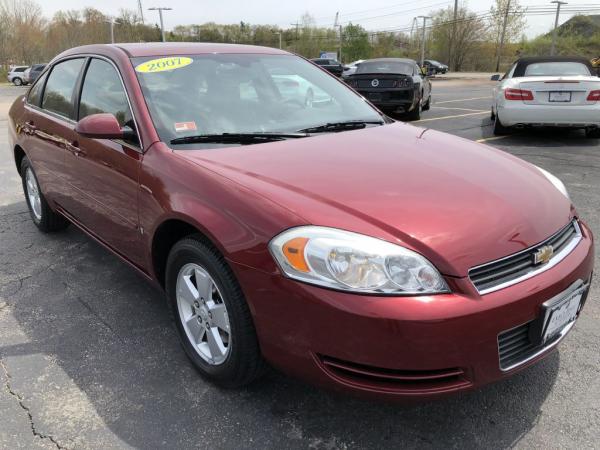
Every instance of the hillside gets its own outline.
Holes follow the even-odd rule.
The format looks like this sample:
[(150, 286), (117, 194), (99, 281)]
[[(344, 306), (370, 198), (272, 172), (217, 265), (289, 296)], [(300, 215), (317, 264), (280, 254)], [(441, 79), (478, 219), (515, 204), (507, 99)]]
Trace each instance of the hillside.
[(590, 38), (596, 34), (600, 33), (600, 15), (576, 15), (558, 27), (558, 35), (563, 37), (576, 36), (587, 38)]

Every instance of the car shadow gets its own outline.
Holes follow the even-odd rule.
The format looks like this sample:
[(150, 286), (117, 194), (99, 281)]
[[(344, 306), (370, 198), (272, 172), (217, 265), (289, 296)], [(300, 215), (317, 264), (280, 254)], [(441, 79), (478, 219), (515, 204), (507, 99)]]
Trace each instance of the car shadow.
[[(324, 392), (273, 371), (247, 389), (221, 390), (197, 376), (180, 347), (162, 294), (145, 282), (139, 275), (74, 227), (56, 234), (42, 235), (31, 223), (24, 202), (0, 207), (1, 242), (0, 299), (9, 305), (0, 318), (0, 356), (11, 372), (12, 388), (20, 392), (39, 428), (59, 442), (74, 442), (83, 447), (100, 447), (114, 441), (140, 448), (294, 448), (471, 447), (504, 448), (512, 446), (536, 424), (542, 406), (557, 377), (560, 359), (557, 352), (516, 376), (480, 390), (439, 401), (409, 405), (370, 402)], [(64, 385), (68, 380), (85, 396), (87, 406), (74, 410), (72, 392)]]

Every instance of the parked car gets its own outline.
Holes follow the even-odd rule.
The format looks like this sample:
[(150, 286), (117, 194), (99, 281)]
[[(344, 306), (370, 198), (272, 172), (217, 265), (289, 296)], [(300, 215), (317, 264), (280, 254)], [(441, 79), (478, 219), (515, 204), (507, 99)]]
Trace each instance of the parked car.
[(431, 83), (414, 60), (398, 58), (381, 58), (379, 59), (367, 60), (361, 63), (354, 74), (348, 77), (347, 82), (372, 103), (384, 112), (390, 114), (394, 113), (405, 114), (409, 120), (419, 120), (422, 111), (430, 109), (431, 97)]
[(437, 74), (444, 74), (448, 72), (448, 66), (444, 64), (434, 60), (424, 60), (423, 65), (426, 69), (427, 69), (428, 73)]
[(295, 102), (306, 107), (314, 107), (331, 101), (331, 97), (328, 94), (305, 78), (282, 68), (272, 68), (269, 72), (277, 88), (283, 99), (288, 102)]
[(365, 60), (357, 60), (343, 66), (343, 70), (342, 77), (346, 78), (355, 73), (357, 68), (359, 64), (363, 62)]
[(320, 58), (311, 59), (312, 62), (333, 74), (338, 77), (341, 77), (343, 72), (343, 66), (339, 61), (331, 59)]
[[(435, 131), (389, 120), (345, 84), (297, 56), (278, 49), (238, 45), (187, 43), (147, 43), (85, 46), (64, 51), (9, 110), (8, 135), (33, 223), (43, 232), (61, 230), (71, 222), (165, 291), (184, 350), (203, 376), (227, 387), (242, 386), (258, 378), (268, 363), (315, 384), (357, 394), (388, 399), (430, 398), (472, 389), (509, 376), (548, 355), (573, 327), (585, 304), (594, 265), (593, 234), (576, 211), (562, 182), (542, 169), (491, 147)], [(271, 74), (276, 68), (309, 81), (333, 99), (317, 108), (285, 100)], [(414, 62), (380, 61), (373, 64), (404, 64), (411, 68)], [(388, 79), (412, 82), (413, 74)]]
[(9, 71), (7, 75), (7, 80), (17, 86), (20, 86), (26, 83), (24, 77), (24, 73), (29, 66), (13, 66)]
[(29, 68), (25, 71), (24, 76), (25, 74), (25, 80), (27, 84), (32, 84), (39, 76), (46, 66), (46, 64), (34, 64)]
[(499, 82), (494, 91), (491, 116), (494, 123), (494, 134), (499, 135), (509, 132), (513, 127), (548, 126), (579, 128), (585, 129), (587, 136), (595, 138), (600, 136), (600, 81), (588, 59), (576, 57), (532, 57), (520, 59), (514, 63), (504, 76), (494, 75), (491, 79)]

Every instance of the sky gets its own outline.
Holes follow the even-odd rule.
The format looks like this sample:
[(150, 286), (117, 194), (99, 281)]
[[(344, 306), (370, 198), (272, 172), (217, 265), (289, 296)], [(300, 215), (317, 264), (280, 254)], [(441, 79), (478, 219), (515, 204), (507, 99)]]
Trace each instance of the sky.
[[(309, 12), (316, 20), (318, 26), (333, 26), (336, 12), (340, 12), (340, 23), (345, 24), (349, 22), (361, 25), (369, 31), (378, 31), (388, 29), (410, 29), (414, 18), (454, 4), (454, 0), (370, 0), (366, 2), (362, 0), (228, 0), (213, 1), (197, 0), (141, 0), (146, 23), (158, 23), (158, 11), (147, 11), (148, 7), (159, 6), (170, 7), (174, 10), (164, 12), (165, 29), (169, 30), (177, 25), (198, 24), (207, 22), (230, 23), (271, 24), (286, 28), (300, 19), (303, 14)], [(51, 17), (57, 10), (78, 9), (88, 6), (101, 10), (105, 14), (116, 15), (121, 8), (138, 9), (138, 0), (105, 0), (101, 2), (89, 0), (38, 0), (46, 17)], [(554, 23), (554, 13), (531, 15), (527, 17), (527, 26), (523, 31), (529, 38), (551, 30)], [(562, 7), (567, 9), (598, 8), (593, 14), (600, 14), (600, 0), (575, 0), (567, 6)], [(487, 12), (495, 0), (468, 0), (466, 3), (470, 10), (477, 12)], [(547, 0), (519, 0), (522, 6), (556, 8)], [(561, 15), (560, 24), (572, 16), (573, 12), (566, 12)]]

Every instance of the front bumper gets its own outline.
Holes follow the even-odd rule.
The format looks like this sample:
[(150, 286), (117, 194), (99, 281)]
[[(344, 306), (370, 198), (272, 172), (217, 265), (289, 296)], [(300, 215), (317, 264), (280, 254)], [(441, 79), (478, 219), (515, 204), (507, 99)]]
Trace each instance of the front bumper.
[(499, 106), (498, 111), (501, 122), (504, 126), (526, 125), (529, 126), (550, 126), (573, 127), (596, 127), (600, 126), (600, 101), (595, 104), (577, 106), (571, 105), (535, 105), (529, 104), (519, 101), (511, 101)]
[(498, 335), (503, 332), (539, 318), (542, 303), (565, 290), (577, 280), (590, 281), (593, 267), (593, 239), (588, 228), (582, 225), (584, 237), (577, 247), (558, 265), (537, 276), (510, 287), (480, 297), (467, 278), (448, 278), (453, 293), (431, 296), (405, 297), (366, 296), (333, 291), (293, 281), (276, 273), (270, 274), (232, 263), (252, 311), (263, 355), (272, 364), (287, 373), (318, 385), (361, 395), (389, 399), (428, 398), (471, 389), (506, 377), (538, 360), (550, 352), (550, 348), (509, 371), (501, 370), (499, 362)]

